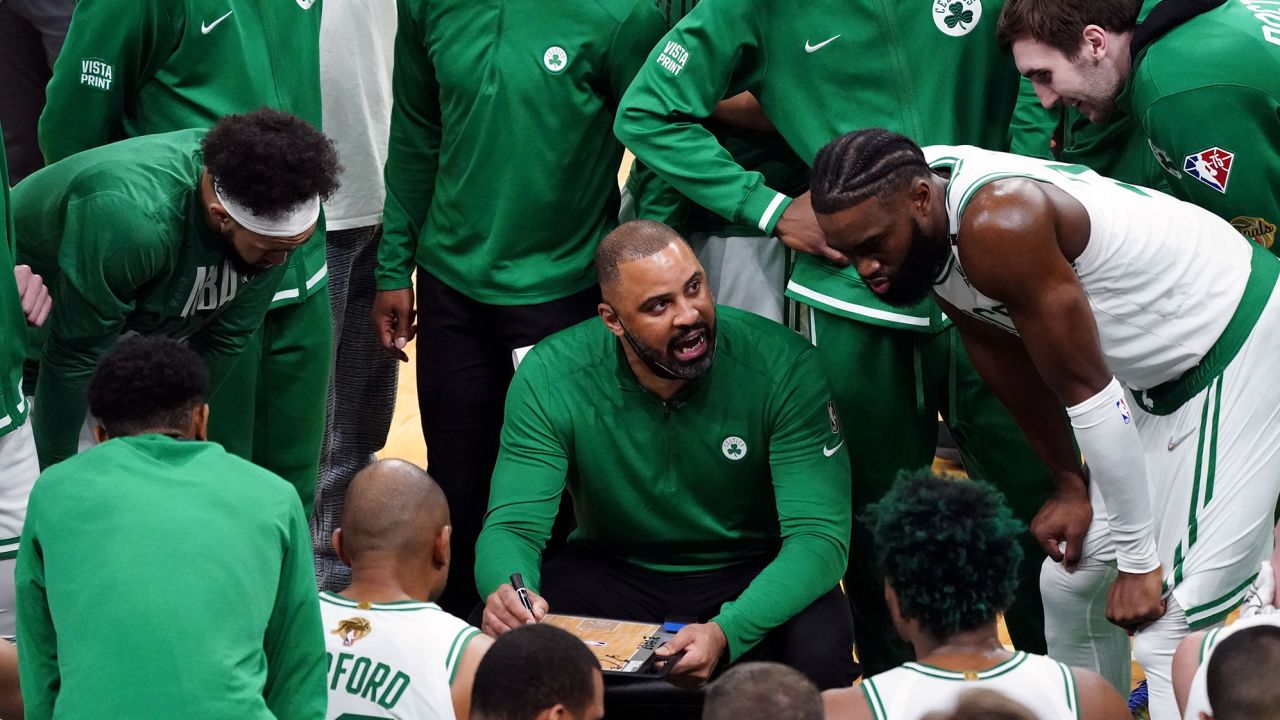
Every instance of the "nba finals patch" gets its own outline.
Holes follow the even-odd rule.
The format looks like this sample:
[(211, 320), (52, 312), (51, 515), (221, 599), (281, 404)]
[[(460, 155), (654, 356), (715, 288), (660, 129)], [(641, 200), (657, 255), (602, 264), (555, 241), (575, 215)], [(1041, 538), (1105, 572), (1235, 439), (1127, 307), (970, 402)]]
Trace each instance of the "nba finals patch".
[(343, 645), (347, 647), (352, 646), (356, 642), (370, 634), (371, 630), (371, 624), (366, 618), (360, 617), (355, 617), (340, 621), (337, 628), (329, 632), (342, 638)]
[(1225, 193), (1233, 160), (1235, 154), (1217, 147), (1213, 147), (1185, 157), (1183, 170), (1188, 174), (1213, 189), (1221, 193)]
[(1260, 217), (1238, 216), (1230, 221), (1232, 225), (1247, 238), (1259, 244), (1265, 249), (1269, 249), (1275, 244), (1277, 226)]

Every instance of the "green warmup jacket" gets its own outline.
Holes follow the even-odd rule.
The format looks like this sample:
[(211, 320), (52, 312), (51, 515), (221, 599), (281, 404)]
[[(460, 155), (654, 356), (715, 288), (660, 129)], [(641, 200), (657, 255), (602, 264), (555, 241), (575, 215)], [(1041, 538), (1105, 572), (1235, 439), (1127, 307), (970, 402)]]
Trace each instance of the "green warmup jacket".
[(408, 289), (416, 265), (477, 302), (499, 305), (535, 304), (566, 297), (595, 283), (591, 264), (597, 243), (616, 223), (618, 192), (616, 177), (623, 150), (611, 132), (614, 107), (664, 28), (653, 0), (400, 0), (394, 63), (392, 120), (385, 175), (387, 193), (376, 278), (378, 290)]
[(235, 269), (228, 258), (226, 241), (205, 225), (197, 187), (204, 167), (199, 143), (206, 130), (188, 130), (131, 139), (83, 152), (29, 175), (12, 193), (19, 262), (30, 264), (50, 286), (54, 307), (47, 322), (36, 392), (35, 435), (42, 467), (74, 455), (86, 410), (86, 387), (99, 358), (127, 331), (187, 338), (209, 364), (214, 387), (231, 368), (250, 334), (260, 325), (285, 268), (275, 268), (248, 278)]
[[(754, 224), (734, 222), (692, 202), (641, 162), (635, 161), (625, 184), (632, 203), (632, 213), (622, 219), (639, 218), (664, 222), (686, 238), (696, 232), (719, 237), (759, 236), (761, 232)], [(707, 118), (701, 122), (728, 152), (735, 162), (746, 170), (761, 173), (765, 184), (789, 195), (797, 195), (808, 189), (808, 167), (776, 132), (751, 130), (735, 127)], [(698, 0), (657, 0), (669, 31), (695, 6)]]
[(1226, 218), (1244, 234), (1278, 254), (1275, 229), (1280, 222), (1280, 4), (1273, 0), (1226, 0), (1206, 12), (1204, 0), (1164, 0), (1134, 32), (1131, 48), (1135, 64), (1118, 104), (1136, 118), (1161, 165), (1169, 172), (1172, 194)]
[(151, 434), (110, 440), (42, 473), (32, 491), (15, 569), (22, 695), (28, 720), (49, 718), (229, 720), (323, 720), (326, 711), (325, 644), (316, 594), (309, 530), (294, 488), (277, 476), (228, 453), (216, 444)]
[(27, 325), (16, 283), (12, 274), (15, 263), (14, 237), (7, 166), (4, 150), (0, 145), (0, 336), (5, 340), (0, 345), (0, 437), (21, 426), (29, 412), (21, 386), (23, 361), (25, 357)]
[[(823, 145), (846, 131), (882, 126), (903, 133), (922, 144), (970, 144), (998, 150), (1008, 148), (1010, 119), (1017, 97), (1019, 77), (1011, 57), (1001, 52), (994, 38), (1000, 0), (937, 0), (921, 3), (835, 0), (817, 0), (798, 6), (790, 0), (702, 0), (657, 45), (623, 99), (614, 128), (620, 138), (645, 164), (702, 207), (770, 234), (791, 200), (781, 189), (768, 186), (760, 173), (744, 170), (696, 119), (708, 116), (719, 99), (750, 90), (796, 154), (809, 163)], [(812, 257), (799, 254), (788, 288), (789, 297), (842, 316), (887, 327), (927, 330), (938, 323), (936, 307), (930, 300), (908, 310), (886, 307), (851, 269), (841, 270)]]
[(520, 364), (508, 395), (500, 451), (492, 481), (490, 507), (477, 545), (476, 580), (483, 598), (518, 571), (535, 590), (540, 582), (540, 558), (565, 488), (572, 497), (577, 525), (569, 540), (657, 572), (682, 573), (707, 571), (755, 559), (775, 557), (738, 598), (724, 604), (714, 620), (723, 628), (733, 660), (836, 585), (846, 569), (851, 518), (848, 456), (830, 392), (812, 346), (784, 326), (746, 312), (719, 305), (716, 356), (708, 374), (665, 403), (640, 387), (616, 338), (595, 318), (540, 341)]
[[(79, 152), (130, 137), (212, 126), (222, 115), (250, 111), (266, 106), (296, 115), (320, 129), (322, 118), (319, 70), (319, 32), (322, 8), (319, 0), (79, 0), (47, 90), (47, 102), (39, 124), (39, 142), (46, 161), (52, 163)], [(327, 273), (323, 225), (293, 257), (272, 306), (291, 304), (323, 288)]]

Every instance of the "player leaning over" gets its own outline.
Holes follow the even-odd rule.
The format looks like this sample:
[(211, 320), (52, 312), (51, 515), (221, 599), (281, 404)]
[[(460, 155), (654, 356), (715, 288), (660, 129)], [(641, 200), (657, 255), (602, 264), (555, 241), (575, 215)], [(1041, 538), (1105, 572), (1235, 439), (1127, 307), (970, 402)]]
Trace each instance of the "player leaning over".
[(321, 199), (335, 188), (338, 169), (333, 147), (321, 133), (300, 119), (276, 111), (264, 110), (226, 117), (211, 130), (189, 130), (130, 139), (74, 155), (28, 177), (12, 194), (18, 256), (48, 280), (55, 300), (42, 350), (33, 423), (42, 467), (74, 455), (86, 408), (85, 389), (97, 359), (126, 331), (186, 338), (210, 365), (214, 388), (223, 379), (263, 320), (292, 252), (304, 246), (315, 230)]
[[(1007, 406), (1063, 485), (1070, 479), (1076, 490), (1049, 503), (1085, 506), (1093, 488), (1094, 512), (1081, 567), (1114, 561), (1120, 572), (1108, 595), (1106, 618), (1137, 633), (1133, 649), (1149, 676), (1154, 718), (1176, 716), (1169, 675), (1171, 658), (1181, 636), (1220, 621), (1235, 607), (1271, 547), (1272, 512), (1280, 486), (1280, 389), (1265, 370), (1280, 349), (1280, 299), (1273, 298), (1280, 262), (1203, 209), (1136, 186), (1113, 182), (1084, 168), (963, 147), (933, 146), (923, 152), (907, 138), (880, 129), (843, 135), (821, 151), (815, 163), (813, 194), (819, 220), (833, 245), (850, 255), (870, 287), (883, 296), (914, 302), (932, 292), (955, 321), (980, 374)], [(1064, 539), (1039, 522), (1032, 529), (1047, 550)], [(1091, 465), (1087, 481), (1069, 427)], [(1046, 623), (1071, 621), (1054, 615)]]

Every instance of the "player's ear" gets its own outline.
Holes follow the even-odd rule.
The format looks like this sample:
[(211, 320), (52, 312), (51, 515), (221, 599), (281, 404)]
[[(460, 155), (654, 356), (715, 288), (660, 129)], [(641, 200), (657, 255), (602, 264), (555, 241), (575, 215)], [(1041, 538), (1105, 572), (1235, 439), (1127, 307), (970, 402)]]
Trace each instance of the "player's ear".
[(573, 716), (563, 704), (557, 704), (552, 707), (541, 712), (536, 716), (537, 720), (572, 720)]
[(441, 529), (433, 545), (433, 555), (432, 559), (435, 566), (443, 568), (449, 564), (451, 559), (451, 544), (452, 526), (446, 523)]
[(111, 438), (105, 428), (102, 424), (98, 423), (93, 426), (93, 434), (95, 441), (99, 444), (104, 443)]
[(208, 438), (208, 428), (209, 406), (207, 403), (201, 403), (198, 407), (193, 410), (190, 427), (188, 433), (190, 437), (200, 441), (206, 441)]
[(344, 540), (341, 528), (336, 528), (331, 535), (331, 543), (335, 553), (341, 561), (349, 567), (352, 565), (346, 554), (346, 550), (344, 546)]
[(598, 306), (598, 314), (605, 326), (617, 337), (622, 338), (625, 332), (616, 312), (610, 304), (602, 301)]

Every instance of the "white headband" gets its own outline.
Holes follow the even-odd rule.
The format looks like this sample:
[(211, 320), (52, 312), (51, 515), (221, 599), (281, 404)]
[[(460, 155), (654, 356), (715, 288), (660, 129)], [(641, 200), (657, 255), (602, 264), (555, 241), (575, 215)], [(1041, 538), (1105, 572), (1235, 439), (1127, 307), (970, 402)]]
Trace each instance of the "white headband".
[(301, 234), (317, 222), (322, 204), (318, 195), (304, 201), (274, 220), (254, 213), (246, 207), (237, 204), (221, 194), (215, 182), (214, 187), (215, 195), (229, 216), (246, 229), (257, 234), (272, 237), (293, 237)]

